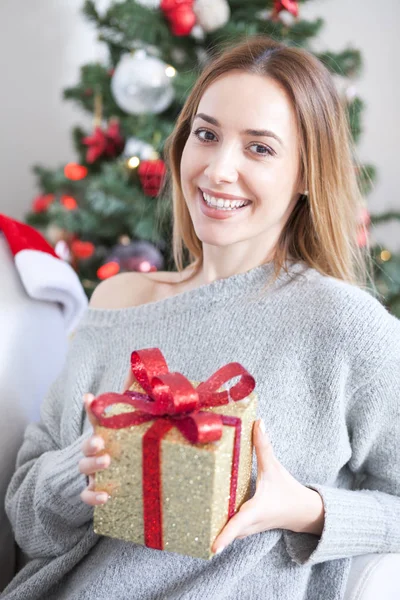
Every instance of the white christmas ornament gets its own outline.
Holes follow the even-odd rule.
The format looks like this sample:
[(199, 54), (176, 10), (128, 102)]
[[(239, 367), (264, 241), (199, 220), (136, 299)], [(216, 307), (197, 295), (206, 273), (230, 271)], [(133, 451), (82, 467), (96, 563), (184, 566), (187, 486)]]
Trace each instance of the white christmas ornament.
[(170, 105), (174, 97), (174, 90), (170, 79), (174, 74), (174, 70), (158, 58), (149, 55), (143, 50), (138, 50), (133, 54), (124, 54), (115, 69), (111, 82), (111, 91), (115, 101), (121, 109), (130, 114), (161, 113)]
[(229, 21), (230, 15), (230, 8), (227, 0), (195, 0), (193, 7), (193, 10), (196, 15), (198, 24), (207, 32), (211, 32), (224, 26)]
[(351, 85), (345, 89), (345, 95), (348, 102), (351, 102), (357, 97), (358, 93), (357, 87), (355, 85)]
[(191, 36), (195, 39), (201, 41), (205, 39), (205, 31), (201, 25), (199, 24), (195, 24), (190, 33)]
[(125, 148), (124, 149), (123, 154), (126, 158), (136, 156), (141, 160), (148, 160), (154, 157), (155, 150), (152, 145), (145, 142), (137, 138), (131, 137), (126, 142)]

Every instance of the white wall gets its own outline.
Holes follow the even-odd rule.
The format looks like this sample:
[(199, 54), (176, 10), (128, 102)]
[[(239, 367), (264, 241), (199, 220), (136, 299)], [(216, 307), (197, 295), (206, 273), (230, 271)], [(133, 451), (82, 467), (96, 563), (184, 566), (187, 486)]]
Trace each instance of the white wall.
[[(80, 10), (84, 0), (0, 0), (0, 66), (2, 89), (0, 100), (1, 129), (0, 162), (0, 210), (16, 218), (22, 218), (37, 191), (31, 167), (36, 162), (52, 168), (76, 158), (71, 139), (71, 127), (78, 123), (90, 129), (93, 119), (72, 104), (62, 101), (62, 89), (78, 82), (80, 65), (104, 57), (104, 48), (97, 43), (95, 29), (84, 20)], [(303, 18), (323, 17), (326, 25), (313, 45), (316, 51), (329, 50), (339, 51), (350, 45), (361, 50), (365, 66), (364, 71), (355, 84), (359, 93), (367, 105), (364, 115), (364, 134), (358, 147), (360, 160), (376, 164), (379, 176), (374, 192), (369, 196), (369, 205), (372, 211), (395, 209), (400, 210), (400, 195), (398, 189), (399, 108), (400, 104), (399, 55), (397, 34), (400, 21), (400, 0), (386, 0), (383, 4), (374, 0), (313, 0), (300, 7)], [(378, 228), (373, 237), (394, 250), (400, 250), (400, 223)], [(108, 0), (98, 0), (97, 4), (100, 10), (108, 4)]]
[[(399, 165), (398, 152), (400, 125), (399, 107), (400, 103), (400, 82), (398, 29), (400, 22), (400, 0), (388, 0), (381, 2), (373, 0), (313, 0), (306, 3), (301, 10), (302, 16), (307, 19), (321, 17), (325, 20), (325, 26), (312, 47), (318, 51), (340, 51), (349, 46), (361, 50), (364, 68), (360, 76), (354, 83), (360, 96), (366, 105), (363, 115), (363, 127), (364, 131), (357, 148), (359, 158), (364, 162), (372, 163), (377, 167), (378, 175), (374, 191), (368, 196), (368, 205), (372, 212), (400, 211), (400, 196), (398, 180)], [(396, 251), (400, 251), (400, 222), (394, 222), (378, 227), (373, 232), (373, 239)]]

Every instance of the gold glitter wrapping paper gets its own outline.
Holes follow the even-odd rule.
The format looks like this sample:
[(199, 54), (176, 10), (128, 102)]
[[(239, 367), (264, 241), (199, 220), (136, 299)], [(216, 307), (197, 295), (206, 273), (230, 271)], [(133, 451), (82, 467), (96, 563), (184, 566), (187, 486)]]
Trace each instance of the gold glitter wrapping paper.
[[(203, 444), (192, 444), (175, 428), (169, 431), (161, 441), (162, 461), (161, 465), (162, 515), (162, 533), (164, 550), (209, 560), (213, 555), (210, 547), (228, 520), (228, 512), (234, 436), (234, 427), (224, 426), (220, 441)], [(102, 436), (105, 441), (104, 453), (109, 453), (111, 457), (110, 467), (95, 474), (95, 491), (107, 491), (111, 496), (107, 503), (94, 508), (94, 531), (99, 534), (144, 545), (144, 530), (142, 484), (142, 439), (144, 434), (155, 421), (151, 421), (143, 424), (121, 429), (113, 429), (100, 426), (95, 426), (95, 433)], [(236, 511), (249, 497), (252, 460), (252, 427), (256, 418), (257, 396), (253, 391), (246, 399), (208, 410), (228, 416), (240, 417), (242, 424), (236, 505)], [(108, 410), (107, 415), (135, 410), (127, 405), (116, 404)], [(140, 392), (144, 391), (137, 382), (129, 389)], [(191, 382), (196, 387), (199, 382)]]

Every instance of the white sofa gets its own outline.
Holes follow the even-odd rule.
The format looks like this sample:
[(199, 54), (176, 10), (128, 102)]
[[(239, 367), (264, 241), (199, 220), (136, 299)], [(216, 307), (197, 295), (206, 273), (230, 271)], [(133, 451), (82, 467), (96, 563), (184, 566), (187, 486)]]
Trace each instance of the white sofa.
[(400, 600), (400, 554), (380, 554), (375, 553), (354, 557), (352, 561), (352, 565), (346, 590), (345, 600)]
[(40, 403), (48, 388), (61, 369), (65, 359), (68, 339), (61, 307), (58, 303), (32, 299), (27, 294), (20, 279), (7, 243), (0, 231), (0, 416), (0, 592), (13, 576), (15, 567), (14, 543), (9, 523), (4, 510), (4, 496), (14, 468), (17, 453), (22, 441), (24, 430), (28, 422), (38, 420)]
[[(48, 388), (63, 366), (67, 351), (68, 339), (61, 308), (58, 303), (32, 299), (27, 295), (15, 268), (13, 259), (0, 231), (0, 448), (0, 593), (15, 574), (15, 546), (10, 527), (4, 511), (4, 495), (13, 471), (17, 452), (27, 423), (38, 419), (40, 403)], [(400, 555), (389, 555), (370, 554), (354, 558), (346, 592), (345, 600), (400, 600)]]

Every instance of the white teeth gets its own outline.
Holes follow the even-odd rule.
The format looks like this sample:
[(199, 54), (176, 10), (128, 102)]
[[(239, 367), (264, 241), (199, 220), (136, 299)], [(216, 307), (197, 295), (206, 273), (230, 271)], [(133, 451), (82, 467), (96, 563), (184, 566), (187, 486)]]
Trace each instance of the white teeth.
[(225, 210), (230, 210), (242, 207), (243, 206), (249, 204), (249, 201), (235, 200), (231, 200), (213, 197), (203, 192), (202, 193), (204, 199), (208, 205), (218, 209)]

